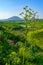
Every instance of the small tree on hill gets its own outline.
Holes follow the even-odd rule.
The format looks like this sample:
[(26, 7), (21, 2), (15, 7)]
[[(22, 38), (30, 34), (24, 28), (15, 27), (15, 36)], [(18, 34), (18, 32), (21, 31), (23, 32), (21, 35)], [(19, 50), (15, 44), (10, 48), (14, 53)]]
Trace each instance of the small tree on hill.
[[(25, 34), (26, 38), (25, 42), (25, 46), (26, 48), (27, 39), (28, 27), (28, 22), (33, 21), (34, 21), (36, 16), (37, 12), (35, 12), (30, 8), (27, 7), (29, 6), (25, 6), (23, 9), (24, 11), (19, 14), (23, 17), (25, 24)], [(23, 57), (23, 64), (24, 62), (24, 55)]]
[[(28, 8), (28, 6), (26, 6), (22, 9), (25, 11), (20, 13), (20, 14), (23, 18), (24, 19), (26, 32), (25, 31), (26, 40), (27, 40), (27, 36), (28, 30), (28, 22), (32, 21), (36, 21), (35, 20), (37, 13), (38, 12), (34, 12), (31, 8)], [(27, 42), (27, 41), (25, 41), (25, 47)]]

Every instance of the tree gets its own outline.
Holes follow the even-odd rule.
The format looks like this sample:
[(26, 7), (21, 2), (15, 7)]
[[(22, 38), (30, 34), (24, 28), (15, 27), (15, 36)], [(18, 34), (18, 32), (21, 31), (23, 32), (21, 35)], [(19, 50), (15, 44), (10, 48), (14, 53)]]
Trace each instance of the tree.
[[(25, 6), (23, 9), (24, 11), (19, 14), (23, 17), (25, 24), (25, 29), (26, 33), (25, 34), (26, 38), (25, 42), (25, 46), (26, 48), (27, 39), (28, 27), (28, 22), (30, 21), (34, 21), (36, 17), (37, 12), (35, 12), (30, 8), (27, 7), (29, 6)], [(23, 57), (23, 64), (24, 62), (24, 55)]]
[[(28, 22), (31, 21), (35, 21), (35, 20), (37, 13), (38, 12), (34, 12), (31, 8), (28, 8), (28, 6), (26, 6), (22, 9), (25, 11), (20, 13), (20, 14), (23, 18), (25, 23), (26, 34), (25, 32), (26, 40), (27, 40), (27, 36), (28, 30)], [(25, 47), (27, 42), (27, 41), (25, 41)]]

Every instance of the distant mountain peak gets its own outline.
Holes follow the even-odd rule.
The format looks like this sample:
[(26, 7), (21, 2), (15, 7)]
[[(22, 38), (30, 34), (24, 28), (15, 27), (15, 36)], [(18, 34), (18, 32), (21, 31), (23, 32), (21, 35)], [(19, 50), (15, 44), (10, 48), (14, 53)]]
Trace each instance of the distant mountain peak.
[(10, 20), (21, 20), (23, 19), (17, 16), (13, 16), (7, 19)]

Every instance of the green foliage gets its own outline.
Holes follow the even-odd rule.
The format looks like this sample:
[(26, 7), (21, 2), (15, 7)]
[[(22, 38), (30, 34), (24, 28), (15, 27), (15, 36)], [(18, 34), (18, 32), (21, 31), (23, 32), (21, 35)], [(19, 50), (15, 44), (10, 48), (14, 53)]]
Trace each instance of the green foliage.
[[(14, 28), (20, 27), (20, 26), (25, 25), (24, 21), (23, 23), (17, 23), (18, 21), (16, 21), (16, 23), (14, 23), (14, 21), (11, 22), (4, 22), (0, 24), (0, 65), (43, 65), (43, 27), (42, 26), (43, 24), (42, 24), (42, 20), (40, 22), (39, 21), (35, 22), (34, 28), (32, 28), (30, 27), (30, 28), (28, 28), (28, 30), (29, 32), (28, 32), (27, 37), (28, 39), (26, 40), (26, 36), (24, 34), (26, 30), (21, 30), (20, 28), (19, 30), (13, 30)], [(28, 24), (27, 25), (30, 25), (31, 24), (31, 26), (33, 26), (33, 22), (28, 22)], [(26, 41), (26, 46), (25, 46), (25, 41)], [(21, 28), (24, 29), (24, 27)], [(37, 28), (39, 29), (37, 30)], [(29, 23), (31, 23), (29, 24)], [(39, 26), (37, 27), (37, 26)], [(20, 22), (20, 21), (19, 21)], [(40, 23), (41, 23), (41, 24)], [(8, 24), (8, 25), (7, 25)], [(33, 30), (34, 29), (34, 30)]]

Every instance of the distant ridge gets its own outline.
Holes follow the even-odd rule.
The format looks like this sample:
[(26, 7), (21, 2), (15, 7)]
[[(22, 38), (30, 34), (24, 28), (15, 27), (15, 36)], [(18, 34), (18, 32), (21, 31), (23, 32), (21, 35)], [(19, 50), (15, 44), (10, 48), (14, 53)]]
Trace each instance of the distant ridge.
[(13, 16), (7, 19), (8, 20), (21, 20), (23, 19), (17, 16)]

